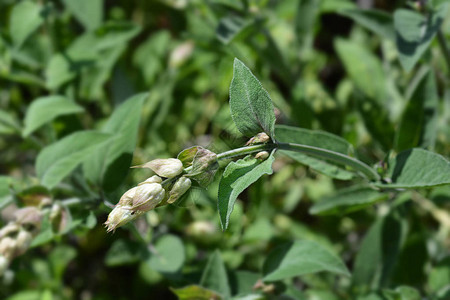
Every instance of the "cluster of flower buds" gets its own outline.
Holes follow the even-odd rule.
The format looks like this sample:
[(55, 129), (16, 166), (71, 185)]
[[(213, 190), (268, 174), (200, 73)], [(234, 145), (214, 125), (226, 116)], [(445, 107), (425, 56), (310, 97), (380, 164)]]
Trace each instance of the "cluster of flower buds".
[[(173, 203), (191, 188), (191, 180), (184, 176), (180, 176), (183, 171), (183, 165), (181, 161), (173, 158), (168, 159), (159, 159), (153, 160), (143, 165), (136, 167), (143, 168), (150, 168), (157, 174), (140, 183), (123, 194), (118, 203), (109, 215), (105, 223), (108, 232), (113, 231), (117, 228), (135, 219), (144, 213), (154, 209), (155, 207), (167, 204)], [(163, 178), (169, 179), (163, 184)]]
[(16, 211), (14, 215), (14, 220), (9, 222), (7, 225), (0, 229), (0, 277), (4, 274), (12, 260), (16, 257), (26, 252), (30, 245), (33, 238), (36, 234), (40, 226), (42, 217), (41, 212), (37, 207), (26, 207)]

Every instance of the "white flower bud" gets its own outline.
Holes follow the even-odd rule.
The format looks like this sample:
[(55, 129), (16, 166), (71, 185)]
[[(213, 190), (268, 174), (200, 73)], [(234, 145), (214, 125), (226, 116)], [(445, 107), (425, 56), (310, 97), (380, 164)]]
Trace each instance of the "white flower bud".
[(0, 239), (9, 235), (14, 234), (20, 230), (20, 226), (18, 223), (14, 222), (9, 222), (7, 225), (0, 229)]
[(3, 255), (6, 259), (10, 260), (14, 258), (16, 250), (17, 244), (16, 240), (8, 236), (3, 238), (0, 241), (0, 255)]
[(161, 177), (160, 177), (156, 175), (155, 175), (151, 177), (150, 177), (144, 181), (138, 184), (138, 186), (148, 183), (162, 183), (162, 181)]
[(183, 176), (178, 179), (170, 191), (169, 195), (169, 199), (167, 201), (169, 204), (174, 202), (178, 199), (187, 191), (188, 191), (191, 186), (191, 180), (188, 178)]
[(107, 232), (109, 232), (113, 231), (117, 228), (124, 225), (139, 216), (142, 213), (130, 210), (130, 207), (124, 207), (120, 205), (118, 205), (109, 213), (107, 221), (103, 224), (105, 224), (107, 228)]
[(264, 160), (268, 158), (269, 157), (269, 153), (266, 151), (260, 151), (262, 152), (258, 152), (255, 156), (256, 159)]
[(146, 212), (155, 208), (164, 198), (165, 194), (165, 190), (163, 189), (161, 184), (157, 183), (147, 183), (137, 187), (133, 198), (132, 205), (130, 209), (135, 211), (137, 210)]
[(194, 49), (194, 44), (192, 41), (188, 41), (181, 44), (172, 51), (170, 55), (169, 61), (169, 65), (172, 67), (178, 67), (180, 66), (191, 56)]
[(0, 279), (8, 268), (9, 264), (9, 263), (8, 259), (5, 256), (1, 255), (0, 256)]
[(133, 204), (133, 199), (136, 193), (136, 191), (138, 188), (139, 187), (134, 187), (130, 189), (123, 194), (118, 203), (118, 205), (123, 206), (132, 206)]
[(29, 247), (33, 238), (31, 233), (25, 230), (20, 230), (16, 238), (16, 247), (15, 256), (20, 255), (26, 252), (26, 251)]
[(155, 172), (158, 175), (162, 177), (168, 178), (172, 178), (182, 173), (183, 169), (183, 165), (181, 161), (177, 159), (173, 158), (170, 158), (166, 159), (156, 159), (146, 163), (140, 166), (135, 166), (138, 168), (149, 168)]

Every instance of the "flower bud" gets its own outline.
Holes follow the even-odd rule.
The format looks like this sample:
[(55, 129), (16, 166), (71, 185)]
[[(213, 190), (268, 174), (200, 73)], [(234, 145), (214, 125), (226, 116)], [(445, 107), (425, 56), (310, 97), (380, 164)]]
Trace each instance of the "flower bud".
[(178, 199), (185, 193), (188, 191), (191, 186), (191, 181), (189, 178), (182, 176), (176, 181), (174, 185), (170, 191), (169, 198), (167, 201), (169, 204), (174, 202)]
[(183, 169), (183, 165), (181, 161), (177, 159), (173, 158), (169, 158), (167, 159), (156, 159), (146, 163), (140, 166), (136, 166), (136, 167), (141, 168), (149, 168), (155, 172), (158, 175), (162, 177), (168, 178), (172, 178), (182, 173)]
[(162, 183), (162, 181), (161, 177), (160, 177), (156, 175), (150, 177), (149, 178), (142, 182), (138, 184), (138, 186), (148, 183)]
[(118, 203), (118, 205), (123, 206), (132, 206), (133, 204), (133, 199), (136, 193), (136, 191), (138, 188), (139, 187), (134, 187), (130, 189), (123, 194)]
[(169, 65), (172, 67), (178, 67), (180, 66), (191, 56), (194, 49), (194, 44), (192, 41), (188, 41), (183, 43), (177, 47), (171, 52), (169, 60)]
[(124, 207), (120, 205), (118, 205), (109, 213), (107, 221), (103, 224), (105, 224), (107, 228), (107, 232), (109, 232), (113, 231), (117, 228), (124, 225), (137, 217), (142, 213), (140, 212), (135, 212), (129, 209), (129, 207)]
[(269, 157), (269, 153), (266, 151), (260, 151), (262, 152), (258, 152), (255, 156), (256, 159), (264, 160), (268, 158)]
[(8, 236), (3, 238), (0, 241), (0, 255), (4, 256), (6, 259), (11, 260), (14, 258), (16, 250), (17, 244), (16, 240), (13, 238)]
[(262, 133), (259, 133), (253, 137), (248, 141), (247, 141), (246, 145), (252, 145), (264, 143), (268, 142), (270, 139), (270, 137), (264, 132), (260, 132)]
[(165, 190), (163, 189), (161, 184), (157, 183), (147, 183), (137, 187), (132, 202), (131, 210), (135, 211), (139, 210), (145, 212), (154, 209), (164, 198), (165, 194)]
[(24, 229), (20, 230), (16, 238), (16, 247), (15, 256), (21, 255), (22, 254), (26, 252), (30, 245), (33, 238), (32, 234), (26, 230), (22, 230)]
[(1, 255), (0, 256), (0, 279), (8, 268), (9, 264), (9, 263), (8, 259), (5, 256)]
[(16, 211), (14, 215), (17, 222), (23, 226), (24, 226), (31, 230), (39, 228), (41, 224), (42, 215), (40, 210), (38, 208), (34, 207), (25, 207)]

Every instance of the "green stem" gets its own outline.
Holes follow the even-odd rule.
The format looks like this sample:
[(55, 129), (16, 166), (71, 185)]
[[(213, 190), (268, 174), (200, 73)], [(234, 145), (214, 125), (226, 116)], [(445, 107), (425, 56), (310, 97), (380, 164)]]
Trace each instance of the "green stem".
[(444, 57), (447, 64), (447, 69), (448, 75), (450, 78), (450, 51), (446, 43), (445, 37), (440, 29), (439, 31), (438, 29), (437, 35), (439, 44)]

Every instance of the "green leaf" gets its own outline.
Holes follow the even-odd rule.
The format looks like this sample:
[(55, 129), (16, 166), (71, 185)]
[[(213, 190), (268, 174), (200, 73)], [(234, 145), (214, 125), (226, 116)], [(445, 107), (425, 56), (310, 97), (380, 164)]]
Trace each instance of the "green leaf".
[(263, 131), (274, 139), (274, 132), (275, 116), (272, 101), (269, 95), (258, 80), (252, 73), (249, 68), (244, 65), (240, 60), (235, 59), (233, 77), (230, 87), (230, 106), (232, 118), (237, 127), (242, 134), (248, 137), (252, 137), (258, 133)]
[(239, 194), (265, 174), (272, 174), (272, 164), (274, 160), (273, 151), (270, 156), (265, 161), (261, 162), (253, 157), (249, 156), (243, 159), (239, 159), (238, 161), (229, 163), (226, 168), (219, 183), (218, 200), (218, 208), (222, 229), (225, 230), (228, 226), (230, 216), (233, 210), (234, 204)]
[(274, 249), (268, 256), (264, 263), (263, 269), (264, 281), (275, 281), (302, 275), (325, 271), (341, 275), (351, 276), (347, 268), (340, 258), (319, 244), (315, 242), (307, 240), (298, 240), (280, 246)]
[(393, 19), (391, 15), (383, 11), (374, 9), (352, 9), (350, 10), (344, 10), (337, 12), (340, 14), (350, 18), (362, 26), (381, 36), (381, 37), (393, 40), (395, 39), (395, 33)]
[(27, 111), (24, 122), (23, 136), (26, 137), (43, 125), (51, 121), (59, 116), (64, 115), (82, 112), (84, 111), (82, 107), (70, 100), (63, 96), (53, 95), (55, 96), (51, 96), (41, 97), (36, 99), (32, 102)]
[(217, 294), (213, 291), (209, 290), (197, 285), (190, 285), (185, 287), (176, 289), (172, 288), (171, 287), (171, 291), (178, 297), (178, 300), (212, 300), (210, 299), (219, 300), (223, 299)]
[(373, 204), (387, 199), (388, 195), (379, 192), (369, 187), (362, 186), (356, 186), (344, 189), (339, 191), (334, 195), (323, 198), (317, 203), (312, 206), (309, 211), (311, 214), (318, 215), (344, 214), (362, 209)]
[(363, 240), (356, 257), (353, 274), (353, 284), (357, 286), (361, 291), (378, 289), (387, 285), (388, 281), (396, 262), (405, 237), (406, 227), (407, 225), (406, 220), (398, 216), (397, 211), (393, 211), (388, 215), (379, 219), (374, 223), (366, 234)]
[(376, 99), (378, 103), (383, 104), (386, 99), (386, 81), (383, 69), (379, 59), (371, 52), (361, 45), (353, 41), (341, 39), (337, 39), (334, 45), (340, 59), (343, 63), (348, 74), (358, 89), (371, 98)]
[(448, 3), (444, 3), (436, 8), (435, 12), (430, 13), (427, 17), (411, 10), (401, 9), (396, 10), (394, 14), (394, 24), (396, 32), (396, 42), (400, 61), (404, 69), (408, 72), (412, 69), (420, 58), (428, 48), (430, 44), (440, 27), (446, 15)]
[(146, 262), (150, 268), (162, 273), (173, 273), (179, 270), (183, 266), (185, 259), (185, 251), (184, 246), (182, 240), (178, 237), (174, 235), (167, 234), (159, 238), (155, 243), (150, 258)]
[(9, 26), (10, 30), (10, 34), (14, 43), (16, 48), (19, 48), (34, 31), (37, 30), (44, 20), (43, 17), (42, 7), (36, 3), (32, 1), (21, 1), (13, 7), (11, 14)]
[(431, 291), (435, 293), (449, 285), (450, 288), (450, 256), (447, 256), (432, 267), (431, 271), (430, 271), (427, 283), (428, 287)]
[(385, 300), (421, 300), (422, 298), (419, 292), (419, 291), (414, 288), (407, 286), (402, 286), (398, 287), (394, 290), (385, 290), (382, 292)]
[(140, 93), (126, 100), (123, 104), (116, 108), (111, 116), (102, 129), (101, 132), (112, 134), (113, 138), (102, 146), (95, 154), (88, 157), (83, 164), (83, 170), (86, 177), (91, 181), (102, 186), (105, 190), (110, 191), (115, 189), (126, 177), (130, 166), (137, 139), (142, 108), (144, 101), (148, 97), (148, 93)]
[(303, 0), (298, 2), (298, 8), (296, 13), (295, 24), (295, 30), (299, 44), (302, 46), (305, 44), (311, 44), (315, 26), (316, 21), (319, 14), (319, 6), (321, 1), (315, 0)]
[[(335, 135), (326, 132), (310, 130), (306, 129), (282, 125), (277, 125), (275, 131), (278, 141), (283, 142), (287, 142), (300, 144), (322, 148), (347, 155), (351, 154), (353, 149), (350, 143), (343, 139)], [(317, 171), (334, 178), (344, 180), (348, 180), (354, 177), (354, 173), (345, 169), (344, 167), (338, 166), (334, 163), (312, 157), (302, 153), (287, 151), (279, 151), (282, 153), (301, 163), (310, 167)]]
[(437, 111), (439, 103), (434, 72), (429, 71), (427, 75), (423, 77), (417, 86), (404, 110), (396, 136), (395, 147), (396, 151), (398, 152), (415, 147), (429, 148), (431, 151), (434, 147), (437, 133)]
[(227, 299), (230, 297), (231, 293), (230, 287), (226, 270), (224, 263), (218, 250), (217, 250), (212, 253), (204, 270), (200, 281), (200, 285), (204, 287), (212, 290), (217, 292)]
[(434, 186), (450, 184), (450, 162), (440, 155), (420, 148), (416, 148), (400, 152), (389, 164), (389, 168), (388, 172), (392, 182), (388, 184), (379, 185), (379, 186), (393, 188), (409, 188), (432, 187)]
[(77, 19), (87, 30), (91, 31), (99, 27), (103, 20), (103, 0), (63, 0), (66, 6), (74, 15)]
[(13, 134), (14, 134), (21, 131), (21, 126), (16, 117), (12, 114), (8, 112), (1, 110), (0, 111), (0, 134), (8, 135)]
[(111, 267), (124, 265), (136, 263), (145, 259), (148, 254), (146, 247), (142, 243), (138, 242), (128, 241), (130, 240), (117, 239), (111, 246), (105, 256), (105, 265)]
[(77, 251), (73, 247), (66, 245), (59, 245), (49, 254), (48, 259), (52, 267), (53, 275), (56, 279), (61, 280), (68, 265), (77, 255)]
[(82, 162), (96, 151), (100, 145), (111, 137), (109, 134), (105, 134), (93, 131), (80, 131), (72, 134), (44, 148), (39, 154), (36, 161), (36, 172), (43, 185), (50, 189), (55, 186), (68, 175)]
[(217, 37), (224, 45), (228, 44), (241, 32), (252, 23), (251, 21), (241, 17), (237, 15), (231, 15), (220, 19), (220, 20), (216, 30)]

